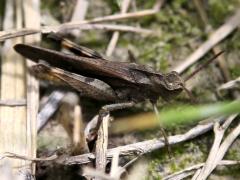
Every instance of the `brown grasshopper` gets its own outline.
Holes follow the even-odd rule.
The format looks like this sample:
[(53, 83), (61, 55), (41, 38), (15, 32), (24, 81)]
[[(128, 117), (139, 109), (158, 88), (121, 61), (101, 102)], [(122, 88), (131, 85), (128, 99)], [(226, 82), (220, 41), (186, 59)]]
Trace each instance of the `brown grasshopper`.
[[(174, 71), (165, 74), (158, 72), (147, 66), (134, 63), (110, 61), (108, 59), (96, 52), (87, 48), (77, 45), (70, 41), (54, 34), (54, 38), (62, 41), (65, 46), (78, 55), (78, 56), (47, 49), (32, 45), (18, 44), (14, 47), (16, 51), (25, 57), (39, 64), (32, 66), (31, 69), (37, 77), (55, 81), (55, 82), (64, 83), (70, 86), (80, 92), (80, 95), (96, 99), (101, 101), (105, 101), (112, 104), (103, 106), (101, 110), (100, 109), (98, 128), (101, 122), (101, 119), (104, 114), (114, 110), (121, 109), (133, 106), (136, 103), (144, 101), (148, 99), (154, 106), (160, 97), (166, 100), (173, 98), (185, 90), (191, 98), (191, 93), (185, 88), (185, 82), (178, 73)], [(222, 51), (208, 61), (208, 63), (222, 53)], [(164, 133), (165, 142), (167, 143), (166, 135)], [(43, 61), (48, 63), (40, 63)]]

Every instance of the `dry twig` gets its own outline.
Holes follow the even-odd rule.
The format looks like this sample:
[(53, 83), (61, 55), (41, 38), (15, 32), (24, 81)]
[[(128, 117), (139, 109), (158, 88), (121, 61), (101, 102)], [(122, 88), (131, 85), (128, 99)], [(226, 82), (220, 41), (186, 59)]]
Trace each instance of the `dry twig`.
[[(163, 139), (152, 139), (154, 140), (149, 140), (132, 144), (117, 147), (112, 149), (108, 149), (107, 152), (107, 156), (108, 158), (112, 158), (113, 154), (117, 151), (119, 151), (120, 156), (138, 155), (142, 155), (153, 151), (157, 149), (162, 148), (165, 146)], [(212, 129), (213, 125), (213, 123), (212, 122), (204, 125), (198, 125), (187, 132), (183, 134), (168, 137), (169, 141), (170, 146), (171, 145), (186, 141), (194, 138), (205, 133), (206, 132)], [(95, 159), (95, 155), (93, 153), (89, 153), (87, 154), (86, 154), (64, 158), (58, 160), (58, 163), (67, 165), (76, 164), (83, 164), (91, 162), (91, 160)], [(221, 121), (224, 119), (215, 119), (215, 121)]]
[(96, 164), (96, 169), (100, 171), (105, 172), (106, 163), (107, 159), (106, 157), (107, 153), (108, 137), (108, 132), (109, 116), (110, 118), (109, 112), (107, 115), (103, 117), (101, 125), (98, 131), (98, 135), (96, 145)]
[(204, 166), (198, 175), (196, 175), (196, 180), (202, 180), (206, 179), (215, 168), (222, 159), (229, 148), (233, 142), (237, 137), (240, 133), (240, 124), (229, 134), (223, 142), (222, 144), (221, 144), (224, 134), (226, 130), (234, 119), (237, 117), (237, 114), (233, 115), (231, 115), (224, 123), (221, 127), (218, 122), (215, 123), (214, 128), (215, 137), (214, 142), (213, 144), (207, 160)]
[(0, 160), (5, 159), (3, 158), (8, 158), (19, 159), (28, 161), (37, 162), (42, 161), (40, 162), (45, 161), (52, 161), (56, 159), (57, 159), (58, 156), (57, 155), (53, 155), (45, 158), (34, 158), (26, 156), (21, 155), (14, 153), (9, 152), (5, 152), (5, 153), (0, 154)]
[[(130, 26), (126, 25), (112, 24), (100, 24), (94, 23), (92, 24), (85, 24), (80, 26), (78, 25), (73, 26), (70, 28), (66, 28), (69, 29), (73, 29), (88, 30), (95, 29), (102, 30), (119, 31), (126, 32), (130, 32), (144, 34), (148, 35), (153, 33), (153, 31), (147, 29), (135, 27)], [(60, 32), (62, 33), (66, 30), (62, 28)], [(51, 31), (45, 31), (48, 33)], [(53, 32), (58, 32), (56, 31), (55, 31)]]
[[(104, 24), (98, 24), (94, 23), (96, 24), (88, 24), (78, 25), (80, 24), (73, 25), (70, 27), (66, 26), (66, 28), (61, 28), (61, 30), (57, 28), (49, 27), (46, 26), (44, 27), (40, 30), (29, 29), (25, 28), (26, 29), (12, 30), (5, 31), (0, 33), (0, 42), (5, 40), (17, 37), (34, 34), (38, 33), (47, 34), (53, 32), (58, 33), (56, 32), (60, 32), (62, 33), (66, 31), (71, 29), (88, 30), (94, 29), (105, 30), (115, 31), (130, 32), (138, 33), (143, 34), (152, 34), (153, 32), (153, 31), (141, 28), (124, 25)], [(3, 34), (2, 36), (1, 33)]]
[[(111, 56), (116, 46), (120, 33), (117, 31), (115, 31), (112, 36), (107, 48), (106, 52), (106, 56)], [(122, 3), (121, 10), (121, 14), (122, 14), (126, 13), (130, 4), (131, 0), (123, 0)]]
[(119, 167), (118, 163), (119, 165), (119, 150), (118, 152), (117, 150), (113, 156), (111, 166), (110, 176), (116, 179), (120, 179), (120, 177), (122, 173), (123, 171), (124, 173), (124, 169), (120, 167)]
[[(71, 21), (71, 22), (78, 21), (83, 21), (85, 18), (86, 13), (87, 13), (89, 2), (88, 0), (77, 0), (76, 5), (72, 14)], [(72, 31), (71, 33), (74, 35), (78, 37), (80, 36), (80, 32), (82, 31), (76, 30)]]
[(118, 180), (114, 178), (113, 178), (109, 175), (104, 172), (102, 172), (102, 171), (87, 167), (84, 167), (83, 170), (83, 176), (93, 178), (95, 177), (95, 179), (108, 180)]
[(231, 89), (236, 87), (237, 88), (240, 84), (240, 77), (239, 77), (234, 80), (232, 80), (224, 84), (222, 84), (219, 88), (218, 86), (218, 91), (224, 90), (227, 89)]
[(173, 69), (176, 71), (180, 73), (181, 73), (194, 63), (196, 62), (202, 57), (217, 44), (224, 39), (238, 27), (240, 23), (239, 18), (240, 20), (240, 10), (238, 10), (227, 22), (220, 27), (214, 32), (212, 34), (206, 42), (204, 43), (193, 53), (181, 64), (175, 68)]
[(74, 109), (74, 119), (73, 136), (74, 154), (80, 154), (89, 152), (89, 149), (86, 140), (84, 132), (83, 123), (82, 114), (80, 105), (76, 105)]
[(26, 100), (24, 99), (20, 100), (0, 100), (0, 106), (8, 106), (12, 107), (21, 106), (26, 106)]
[[(194, 165), (185, 169), (175, 173), (167, 176), (162, 179), (167, 180), (178, 180), (183, 179), (193, 174), (194, 172), (195, 171), (199, 169), (204, 166), (204, 163), (199, 163), (201, 164)], [(240, 161), (224, 160), (223, 160), (219, 162), (218, 166), (233, 165), (240, 164)]]
[[(111, 56), (115, 48), (120, 34), (119, 31), (115, 31), (108, 45), (106, 52), (106, 56)], [(128, 8), (130, 4), (131, 0), (124, 0), (122, 1), (121, 14), (126, 14)], [(164, 2), (164, 0), (157, 0), (156, 4), (154, 5), (153, 9), (153, 11), (154, 9), (156, 14), (160, 9)]]
[[(207, 15), (203, 7), (202, 2), (201, 0), (195, 0), (193, 1), (200, 16), (205, 26), (208, 33), (209, 35), (213, 30), (213, 29), (209, 22)], [(217, 57), (218, 63), (222, 72), (223, 76), (226, 82), (230, 80), (230, 74), (228, 70), (226, 61), (223, 55)], [(217, 46), (213, 47), (213, 49), (214, 54), (216, 54), (222, 51), (222, 50), (220, 46)]]
[(100, 24), (92, 24), (94, 23), (98, 23), (110, 21), (125, 20), (123, 19), (138, 18), (144, 16), (150, 15), (154, 15), (157, 11), (156, 9), (148, 9), (150, 10), (145, 10), (131, 13), (119, 14), (100, 17), (90, 20), (78, 21), (65, 23), (57, 26), (43, 26), (39, 29), (35, 29), (31, 28), (32, 29), (25, 28), (21, 29), (13, 30), (0, 31), (0, 41), (3, 41), (10, 38), (17, 37), (20, 35), (28, 35), (32, 34), (41, 33), (60, 32), (65, 31), (71, 29), (81, 29), (83, 28), (88, 29), (92, 29), (96, 28), (101, 29), (105, 29), (107, 28), (116, 31), (129, 31), (133, 32), (150, 33), (150, 31), (129, 26), (120, 25), (104, 24), (106, 25)]
[(39, 133), (44, 126), (45, 126), (48, 121), (57, 110), (58, 109), (61, 102), (66, 93), (62, 91), (53, 91), (48, 98), (47, 102), (45, 103), (40, 111), (37, 116), (37, 132)]

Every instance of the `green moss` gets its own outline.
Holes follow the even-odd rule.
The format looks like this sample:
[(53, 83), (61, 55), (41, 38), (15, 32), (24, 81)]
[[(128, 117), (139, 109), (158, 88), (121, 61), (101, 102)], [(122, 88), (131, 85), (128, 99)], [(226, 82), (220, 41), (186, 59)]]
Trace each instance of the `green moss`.
[(73, 10), (75, 5), (75, 1), (73, 0), (60, 0), (62, 1), (56, 0), (45, 0), (41, 1), (41, 10), (42, 8), (43, 12), (48, 10), (53, 17), (61, 22), (66, 22), (70, 20), (71, 16)]
[(187, 142), (183, 144), (175, 145), (177, 146), (172, 147), (172, 151), (173, 159), (170, 160), (165, 150), (159, 150), (154, 152), (149, 155), (149, 175), (152, 179), (161, 178), (163, 177), (161, 176), (166, 176), (167, 174), (171, 174), (186, 168), (190, 166), (204, 161), (205, 159), (204, 153), (202, 151), (200, 147), (200, 144), (205, 144), (206, 147), (206, 143), (199, 143), (198, 145), (198, 142), (203, 142), (208, 137), (205, 137), (200, 139), (196, 142)]
[(231, 69), (230, 68), (231, 75), (233, 79), (238, 78), (240, 75), (240, 67), (236, 67)]
[(43, 0), (41, 4), (41, 9), (44, 10), (49, 10), (53, 16), (60, 20), (62, 18), (59, 10), (60, 9), (59, 6), (59, 1), (55, 0)]
[(226, 39), (223, 41), (224, 46), (227, 52), (228, 50), (229, 52), (234, 50), (236, 50), (234, 49), (239, 50), (240, 46), (240, 34), (239, 30), (235, 31), (234, 33), (230, 34), (230, 36)]
[[(220, 176), (231, 176), (232, 178), (239, 179), (240, 177), (240, 173), (239, 175), (240, 169), (240, 165), (238, 164), (239, 165), (222, 166), (218, 166), (214, 173)], [(224, 157), (225, 160), (239, 160), (240, 158), (239, 145), (240, 141), (238, 138), (233, 144)], [(237, 119), (232, 125), (233, 126), (238, 124), (238, 123)], [(231, 126), (230, 128), (227, 133), (230, 133), (228, 132), (232, 131)]]
[(119, 1), (106, 0), (106, 2), (108, 5), (111, 11), (111, 14), (113, 14), (117, 12), (118, 13), (119, 13), (121, 4), (121, 2)]
[[(176, 0), (165, 3), (164, 7), (155, 15), (142, 18), (138, 20), (142, 28), (143, 27), (150, 28), (159, 34), (152, 37), (139, 38), (139, 35), (126, 35), (121, 38), (119, 42), (121, 46), (125, 46), (130, 42), (138, 50), (137, 54), (137, 58), (139, 63), (147, 64), (153, 67), (162, 72), (168, 72), (169, 67), (171, 67), (176, 64), (177, 61), (182, 60), (189, 54), (193, 51), (189, 46), (189, 42), (195, 41), (196, 37), (200, 37), (204, 34), (199, 28), (196, 11), (193, 7), (192, 3), (186, 0)], [(152, 1), (150, 1), (151, 7), (153, 6)], [(136, 3), (141, 3), (140, 1)]]
[(217, 26), (221, 25), (226, 18), (227, 17), (237, 8), (235, 7), (239, 7), (240, 3), (239, 0), (227, 0), (229, 1), (221, 0), (209, 0), (209, 4), (208, 13), (210, 18), (210, 23), (215, 26)]
[(230, 148), (225, 158), (226, 159), (239, 160), (240, 158), (240, 153), (238, 148), (233, 148), (235, 149), (231, 148)]
[(138, 0), (136, 1), (136, 5), (138, 8), (145, 9), (151, 9), (154, 5), (156, 2), (155, 0), (147, 0), (149, 1), (143, 0)]
[(0, 23), (2, 20), (4, 15), (5, 9), (5, 2), (7, 1), (3, 0), (0, 0), (0, 20), (1, 18)]

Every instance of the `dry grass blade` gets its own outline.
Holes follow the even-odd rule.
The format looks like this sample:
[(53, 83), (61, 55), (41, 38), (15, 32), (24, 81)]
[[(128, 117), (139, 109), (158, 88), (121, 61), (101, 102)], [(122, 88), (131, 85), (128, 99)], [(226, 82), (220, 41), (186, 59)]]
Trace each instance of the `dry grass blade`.
[(151, 15), (155, 14), (158, 11), (154, 9), (148, 9), (150, 10), (145, 10), (137, 12), (131, 13), (121, 14), (111, 15), (103, 17), (99, 17), (91, 20), (78, 21), (65, 23), (58, 26), (42, 26), (41, 28), (37, 29), (28, 28), (13, 30), (0, 31), (0, 41), (3, 41), (10, 37), (10, 38), (15, 37), (32, 34), (39, 33), (45, 33), (56, 32), (65, 31), (71, 29), (106, 29), (116, 31), (126, 31), (142, 33), (147, 33), (147, 34), (151, 33), (151, 31), (129, 26), (119, 25), (105, 24), (95, 24), (95, 25), (92, 23), (98, 23), (110, 21), (115, 21), (133, 18), (138, 18), (144, 16)]
[(8, 106), (12, 107), (21, 106), (26, 106), (27, 104), (25, 99), (21, 99), (23, 100), (0, 100), (0, 106)]
[(18, 37), (29, 35), (33, 34), (40, 33), (40, 30), (33, 29), (27, 28), (23, 29), (21, 29), (21, 31), (16, 30), (12, 30), (3, 32), (0, 32), (0, 41), (2, 41), (13, 38)]
[[(196, 177), (196, 180), (203, 180), (207, 178), (221, 160), (227, 151), (228, 149), (235, 139), (240, 133), (240, 125), (239, 125), (234, 129), (233, 132), (228, 135), (222, 144), (221, 143), (225, 132), (228, 127), (231, 123), (237, 116), (236, 114), (231, 116), (224, 122), (224, 123), (221, 127), (217, 121), (215, 124), (214, 129), (215, 137), (214, 142), (213, 144), (207, 160), (204, 166), (201, 170), (198, 175), (194, 176)], [(234, 132), (235, 131), (239, 132), (238, 133)], [(232, 137), (233, 135), (234, 139)], [(228, 139), (230, 138), (231, 140)]]
[[(1, 139), (0, 144), (0, 152), (10, 151), (15, 153), (24, 154), (27, 152), (31, 151), (31, 145), (26, 142), (26, 141), (34, 137), (30, 137), (27, 131), (26, 111), (26, 107), (22, 106), (9, 107), (5, 106), (0, 106), (0, 120), (1, 118), (0, 135)], [(25, 75), (26, 75), (24, 71), (25, 67), (24, 60), (13, 51), (11, 47), (16, 43), (22, 42), (22, 39), (13, 39), (5, 42), (2, 50), (1, 57), (1, 95), (0, 99), (4, 101), (9, 100), (9, 99), (18, 101), (26, 98)], [(22, 28), (21, 23), (23, 19), (22, 9), (22, 5), (20, 1), (16, 1), (8, 0), (6, 4), (4, 24), (4, 29), (15, 28)], [(9, 163), (13, 166), (20, 167), (14, 170), (14, 174), (16, 174), (20, 171), (24, 171), (27, 168), (30, 168), (29, 163), (23, 160), (15, 160), (11, 159)], [(23, 165), (27, 166), (24, 168)], [(1, 174), (4, 172), (0, 172)]]
[(42, 129), (47, 123), (48, 121), (52, 116), (59, 108), (61, 102), (63, 98), (66, 94), (65, 92), (61, 91), (53, 91), (48, 97), (48, 99), (41, 109), (37, 116), (37, 132), (39, 133)]
[[(193, 1), (200, 16), (206, 28), (207, 32), (209, 32), (209, 35), (213, 30), (211, 29), (213, 29), (211, 25), (209, 23), (208, 16), (207, 18), (207, 13), (205, 11), (201, 0), (195, 0)], [(224, 78), (226, 82), (230, 80), (230, 75), (227, 65), (226, 61), (223, 56), (219, 56), (217, 59)], [(213, 52), (216, 54), (221, 51), (223, 50), (219, 47), (221, 46), (216, 46), (213, 48)]]
[[(28, 157), (32, 158), (36, 158), (36, 116), (38, 108), (38, 88), (36, 80), (33, 77), (26, 73), (26, 65), (25, 60), (13, 51), (12, 46), (17, 43), (23, 43), (23, 38), (18, 38), (6, 41), (2, 52), (1, 91), (1, 99), (5, 100), (14, 99), (18, 102), (18, 106), (12, 107), (1, 106), (0, 112), (1, 116), (1, 145), (0, 152), (11, 152), (19, 154), (23, 154)], [(39, 15), (39, 1), (26, 0), (26, 2), (9, 0), (11, 1), (6, 1), (5, 17), (4, 24), (4, 29), (23, 29), (23, 34), (30, 34), (35, 32), (32, 27), (38, 28), (40, 26)], [(11, 164), (15, 167), (14, 172), (18, 178), (20, 172), (26, 175), (31, 175), (35, 170), (34, 165), (24, 159), (16, 160), (11, 159)], [(24, 41), (32, 43), (40, 37), (32, 37)], [(20, 107), (20, 100), (24, 106)], [(29, 29), (31, 31), (24, 31), (24, 29)], [(17, 35), (23, 35), (19, 31)], [(10, 103), (7, 105), (15, 105)], [(29, 16), (29, 11), (32, 14)], [(24, 23), (25, 27), (22, 27)], [(28, 91), (26, 92), (27, 87)]]
[(73, 134), (73, 138), (74, 154), (78, 154), (87, 153), (89, 152), (89, 149), (86, 140), (84, 132), (83, 123), (82, 114), (80, 105), (76, 105), (74, 108), (74, 123)]
[(83, 170), (83, 176), (88, 177), (86, 178), (91, 178), (105, 180), (115, 180), (117, 179), (113, 178), (109, 175), (104, 172), (91, 168), (87, 167), (84, 167)]
[[(112, 36), (107, 48), (106, 52), (106, 56), (111, 56), (116, 46), (120, 33), (117, 31), (115, 31)], [(121, 10), (121, 14), (122, 14), (126, 13), (130, 4), (131, 0), (123, 0), (122, 3)]]
[[(203, 168), (204, 163), (199, 163), (201, 164), (194, 165), (183, 170), (177, 172), (173, 174), (167, 176), (162, 179), (165, 180), (170, 180), (183, 179), (192, 175), (194, 172), (195, 171), (201, 168), (202, 166)], [(240, 161), (224, 160), (223, 160), (219, 162), (218, 166), (219, 166), (236, 165), (240, 163)]]
[[(71, 22), (78, 21), (83, 21), (85, 18), (85, 16), (87, 12), (89, 4), (89, 1), (87, 0), (77, 0), (76, 5), (72, 14), (71, 21)], [(76, 31), (72, 31), (71, 33), (76, 36), (79, 37), (81, 33), (81, 31), (77, 30)]]
[(109, 117), (110, 117), (109, 113), (105, 116), (104, 116), (101, 122), (102, 122), (98, 131), (98, 135), (96, 143), (96, 169), (100, 171), (105, 172), (107, 158), (107, 154), (108, 138), (108, 131)]
[(120, 167), (119, 166), (119, 153), (117, 150), (113, 156), (111, 164), (110, 176), (116, 179), (120, 179), (120, 177), (122, 173), (124, 170)]
[(104, 24), (98, 24), (94, 23), (96, 24), (86, 24), (80, 25), (82, 24), (76, 24), (62, 28), (56, 27), (42, 27), (42, 30), (38, 30), (28, 29), (27, 28), (18, 30), (13, 30), (1, 32), (0, 33), (4, 34), (1, 36), (0, 34), (0, 42), (9, 39), (13, 38), (18, 37), (35, 34), (37, 33), (41, 33), (45, 34), (53, 32), (57, 33), (58, 32), (63, 32), (68, 31), (72, 29), (86, 30), (90, 30), (94, 29), (103, 30), (115, 31), (130, 32), (144, 34), (151, 34), (154, 32), (153, 31), (141, 28), (124, 25)]
[[(119, 31), (115, 31), (108, 45), (106, 52), (106, 56), (111, 56), (115, 48), (120, 35)], [(123, 0), (122, 3), (121, 14), (126, 14), (127, 11), (130, 4), (131, 0)], [(156, 14), (160, 9), (164, 2), (164, 0), (157, 0), (157, 1), (154, 6), (153, 9), (153, 11), (154, 9)]]
[(21, 155), (14, 153), (8, 152), (4, 152), (6, 153), (0, 154), (0, 160), (2, 160), (4, 158), (9, 158), (23, 160), (35, 162), (42, 161), (51, 161), (56, 160), (58, 156), (57, 155), (53, 155), (45, 158), (34, 158)]
[(228, 89), (235, 88), (236, 87), (237, 88), (240, 83), (240, 77), (236, 78), (235, 80), (233, 80), (221, 85), (222, 86), (218, 87), (218, 91)]
[[(33, 75), (28, 72), (26, 76), (27, 96), (27, 132), (30, 136), (27, 140), (28, 147), (28, 151), (26, 151), (26, 155), (31, 157), (34, 158), (37, 156), (37, 117), (39, 105), (39, 85), (38, 81)], [(23, 2), (22, 3), (24, 14), (24, 23), (26, 28), (40, 28), (40, 1), (38, 0), (27, 0)], [(24, 38), (24, 42), (26, 43), (35, 44), (40, 41), (40, 35), (33, 35), (35, 36), (31, 36)], [(28, 60), (26, 62), (26, 67), (28, 68), (35, 64), (32, 61)], [(31, 171), (35, 173), (35, 164), (32, 164)]]
[(240, 23), (239, 21), (240, 17), (240, 10), (238, 10), (229, 20), (210, 35), (209, 39), (205, 42), (193, 53), (181, 64), (175, 68), (173, 69), (176, 71), (180, 73), (181, 73), (194, 63), (196, 62), (202, 57), (217, 44), (224, 39), (238, 27)]
[[(144, 34), (151, 34), (154, 32), (152, 31), (147, 29), (135, 27), (130, 26), (126, 25), (110, 24), (99, 24), (96, 23), (92, 24), (87, 24), (79, 26), (79, 25), (68, 27), (68, 29), (74, 29), (89, 30), (93, 29), (106, 30), (115, 31), (130, 32)], [(65, 30), (63, 29), (59, 30), (61, 31), (61, 32)], [(48, 30), (47, 32), (49, 32)]]

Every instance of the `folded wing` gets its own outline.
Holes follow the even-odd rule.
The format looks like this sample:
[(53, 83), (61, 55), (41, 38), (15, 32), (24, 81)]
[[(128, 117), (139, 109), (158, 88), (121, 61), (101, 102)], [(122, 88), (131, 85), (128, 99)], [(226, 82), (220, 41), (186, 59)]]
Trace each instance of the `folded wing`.
[(107, 84), (104, 82), (97, 79), (86, 77), (56, 68), (51, 67), (47, 65), (40, 63), (39, 64), (32, 66), (31, 70), (40, 78), (41, 78), (54, 81), (58, 83), (63, 83), (67, 84), (72, 87), (78, 91), (83, 95), (87, 97), (90, 97), (99, 100), (109, 101), (113, 101), (117, 99), (117, 97), (115, 93), (111, 87)]

